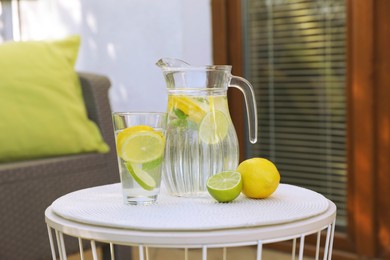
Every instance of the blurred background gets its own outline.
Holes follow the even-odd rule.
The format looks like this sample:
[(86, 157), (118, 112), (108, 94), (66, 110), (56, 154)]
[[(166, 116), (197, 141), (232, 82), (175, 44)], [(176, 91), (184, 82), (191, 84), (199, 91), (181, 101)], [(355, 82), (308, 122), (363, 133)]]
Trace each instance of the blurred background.
[(109, 94), (113, 111), (165, 111), (167, 99), (164, 80), (160, 71), (154, 64), (162, 57), (174, 57), (182, 59), (194, 64), (203, 65), (212, 64), (211, 11), (210, 0), (186, 0), (147, 1), (131, 0), (127, 1), (79, 0), (41, 0), (37, 1), (2, 1), (0, 9), (0, 41), (11, 40), (31, 40), (56, 39), (73, 34), (80, 34), (82, 39), (76, 70), (100, 73), (108, 76), (113, 83)]
[(233, 64), (233, 73), (248, 79), (255, 89), (259, 122), (259, 142), (254, 146), (247, 141), (244, 103), (240, 94), (229, 90), (230, 111), (240, 140), (241, 159), (258, 156), (268, 158), (275, 162), (281, 172), (282, 182), (293, 184), (315, 190), (335, 202), (338, 208), (335, 242), (334, 259), (390, 259), (390, 101), (390, 1), (384, 0), (151, 0), (102, 1), (97, 0), (1, 0), (0, 5), (0, 42), (11, 40), (54, 39), (73, 34), (82, 35), (82, 43), (76, 70), (100, 73), (108, 76), (113, 83), (109, 94), (113, 111), (128, 110), (148, 110), (165, 111), (167, 97), (162, 74), (154, 64), (160, 57), (176, 57), (195, 65), (218, 64)]

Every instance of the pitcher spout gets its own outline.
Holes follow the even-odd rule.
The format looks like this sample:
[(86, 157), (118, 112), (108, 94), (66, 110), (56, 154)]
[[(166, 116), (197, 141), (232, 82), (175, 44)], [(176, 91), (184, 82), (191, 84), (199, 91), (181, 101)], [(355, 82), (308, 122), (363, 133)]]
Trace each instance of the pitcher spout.
[(184, 61), (179, 59), (173, 58), (162, 58), (156, 62), (156, 65), (162, 69), (165, 70), (163, 69), (181, 68), (186, 68), (191, 67), (191, 65)]

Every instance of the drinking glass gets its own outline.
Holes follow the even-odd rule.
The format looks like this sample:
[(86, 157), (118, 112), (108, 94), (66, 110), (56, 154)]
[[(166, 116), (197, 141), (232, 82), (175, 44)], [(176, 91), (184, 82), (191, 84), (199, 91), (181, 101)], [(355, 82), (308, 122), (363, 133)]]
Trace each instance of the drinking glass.
[(119, 172), (122, 186), (123, 198), (125, 204), (136, 205), (145, 205), (155, 203), (160, 190), (162, 166), (164, 158), (165, 142), (166, 113), (154, 112), (114, 112), (112, 116), (115, 135), (117, 157), (119, 166)]

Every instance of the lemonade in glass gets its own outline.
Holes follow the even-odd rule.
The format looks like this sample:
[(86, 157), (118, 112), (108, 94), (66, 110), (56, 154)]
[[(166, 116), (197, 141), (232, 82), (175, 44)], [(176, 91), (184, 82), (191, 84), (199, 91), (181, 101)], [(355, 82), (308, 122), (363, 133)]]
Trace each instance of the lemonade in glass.
[(155, 202), (160, 191), (161, 175), (162, 166), (164, 158), (165, 136), (164, 136), (166, 117), (166, 113), (142, 113), (116, 112), (112, 114), (115, 133), (116, 146), (124, 203), (137, 205), (140, 204), (150, 204)]

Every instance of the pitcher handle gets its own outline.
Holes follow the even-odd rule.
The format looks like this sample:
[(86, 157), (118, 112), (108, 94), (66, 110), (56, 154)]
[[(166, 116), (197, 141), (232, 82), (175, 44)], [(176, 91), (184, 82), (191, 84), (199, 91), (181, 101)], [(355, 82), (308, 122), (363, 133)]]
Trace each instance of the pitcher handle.
[(249, 141), (253, 144), (257, 142), (257, 133), (258, 129), (257, 114), (257, 110), (255, 97), (253, 88), (251, 84), (245, 79), (241, 77), (236, 76), (232, 76), (231, 79), (229, 87), (233, 87), (237, 88), (243, 93), (245, 101), (248, 121), (249, 139)]

